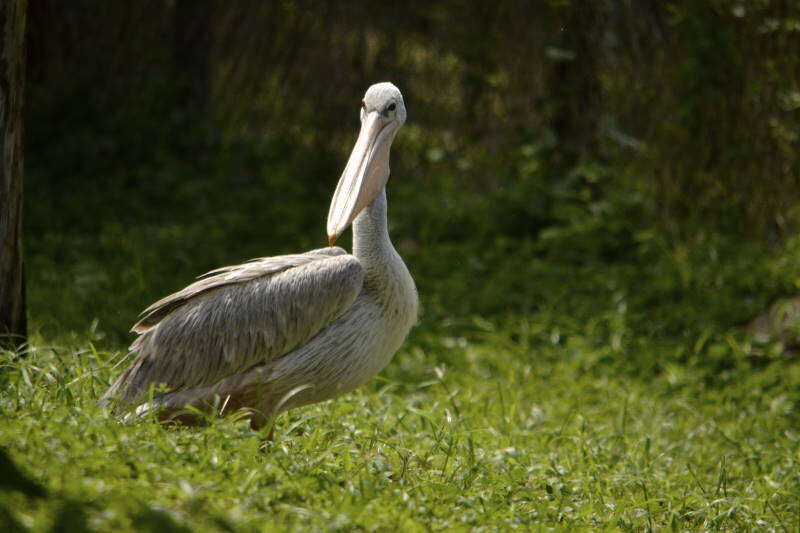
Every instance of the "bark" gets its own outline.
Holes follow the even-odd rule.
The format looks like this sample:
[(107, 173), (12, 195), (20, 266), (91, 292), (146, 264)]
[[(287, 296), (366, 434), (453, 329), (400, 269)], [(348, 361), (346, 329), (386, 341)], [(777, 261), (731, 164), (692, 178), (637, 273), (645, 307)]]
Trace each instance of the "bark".
[(23, 154), (22, 150), (23, 130), (23, 92), (25, 76), (25, 44), (26, 0), (4, 0), (0, 5), (0, 27), (3, 31), (0, 41), (0, 148), (2, 152), (2, 174), (0, 178), (0, 347), (11, 349), (20, 349), (26, 341), (27, 328), (22, 248), (22, 216)]

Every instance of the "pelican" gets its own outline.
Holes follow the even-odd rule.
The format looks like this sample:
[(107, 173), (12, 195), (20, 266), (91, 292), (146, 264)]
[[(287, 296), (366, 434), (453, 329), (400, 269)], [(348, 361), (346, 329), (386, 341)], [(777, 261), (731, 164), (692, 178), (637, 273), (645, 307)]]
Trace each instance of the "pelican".
[[(185, 408), (189, 406), (202, 410), (221, 405), (220, 413), (245, 408), (255, 429), (277, 414), (293, 408), (329, 399), (365, 384), (388, 364), (417, 320), (418, 296), (412, 277), (388, 236), (386, 186), (390, 171), (389, 162), (392, 140), (407, 118), (401, 91), (388, 81), (370, 86), (361, 102), (361, 130), (333, 195), (327, 220), (328, 247), (294, 255), (267, 257), (211, 271), (189, 286), (150, 305), (131, 330), (139, 334), (129, 349), (136, 358), (104, 395), (102, 402), (118, 411), (139, 413), (157, 409), (162, 420), (176, 419), (191, 424), (198, 418)], [(332, 245), (353, 224), (353, 254)]]

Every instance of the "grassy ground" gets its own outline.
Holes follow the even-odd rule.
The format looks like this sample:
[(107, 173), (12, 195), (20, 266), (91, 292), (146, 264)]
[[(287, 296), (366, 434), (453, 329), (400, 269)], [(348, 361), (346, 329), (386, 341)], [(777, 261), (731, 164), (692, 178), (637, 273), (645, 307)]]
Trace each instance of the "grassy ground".
[[(800, 238), (770, 246), (690, 220), (652, 223), (646, 201), (600, 166), (582, 165), (562, 179), (539, 173), (536, 156), (524, 150), (509, 160), (495, 191), (475, 195), (458, 176), (427, 162), (403, 173), (389, 185), (393, 236), (418, 284), (423, 310), (420, 323), (390, 366), (368, 387), (330, 402), (279, 417), (273, 444), (236, 417), (212, 421), (203, 429), (167, 428), (147, 419), (119, 423), (96, 405), (97, 398), (119, 372), (130, 325), (139, 310), (209, 269), (260, 255), (291, 252), (325, 244), (321, 217), (334, 182), (306, 183), (295, 176), (337, 176), (344, 156), (321, 161), (301, 151), (287, 161), (284, 146), (267, 146), (223, 159), (166, 158), (131, 168), (108, 159), (108, 168), (121, 174), (100, 184), (80, 181), (86, 159), (78, 149), (59, 166), (65, 179), (48, 180), (44, 170), (30, 172), (26, 235), (33, 350), (24, 358), (0, 354), (0, 529), (45, 531), (362, 530), (397, 531), (522, 529), (796, 531), (800, 525), (800, 357), (776, 341), (757, 343), (741, 327), (776, 298), (796, 294), (800, 284)], [(488, 161), (486, 172), (502, 168)]]
[[(202, 430), (163, 427), (148, 419), (118, 424), (94, 402), (118, 370), (110, 369), (122, 352), (98, 352), (90, 346), (77, 351), (39, 345), (27, 359), (4, 359), (5, 394), (0, 398), (0, 442), (12, 460), (48, 492), (44, 498), (27, 497), (18, 491), (0, 491), (0, 504), (7, 526), (46, 530), (137, 530), (141, 531), (330, 529), (398, 531), (528, 529), (641, 531), (651, 529), (796, 531), (800, 525), (800, 428), (797, 407), (800, 384), (800, 361), (793, 357), (759, 368), (737, 367), (716, 378), (686, 365), (667, 363), (658, 376), (642, 378), (607, 358), (659, 358), (659, 353), (627, 354), (591, 341), (591, 323), (568, 334), (538, 321), (515, 319), (494, 323), (476, 319), (468, 324), (426, 326), (417, 331), (385, 373), (369, 387), (336, 400), (293, 412), (278, 419), (274, 444), (234, 417), (213, 421)], [(638, 350), (664, 350), (643, 343)]]

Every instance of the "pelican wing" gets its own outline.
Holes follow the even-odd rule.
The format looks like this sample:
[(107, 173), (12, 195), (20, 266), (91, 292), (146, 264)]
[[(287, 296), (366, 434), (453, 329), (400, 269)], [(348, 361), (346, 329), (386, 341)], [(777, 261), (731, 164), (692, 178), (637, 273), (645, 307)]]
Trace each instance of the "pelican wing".
[(218, 268), (200, 276), (198, 281), (177, 292), (170, 295), (156, 302), (143, 311), (140, 319), (132, 328), (132, 332), (142, 333), (156, 325), (173, 311), (200, 295), (217, 288), (238, 284), (266, 277), (333, 256), (347, 255), (341, 247), (330, 247), (311, 251), (306, 253), (253, 259), (243, 264)]
[(212, 271), (203, 278), (147, 308), (133, 330), (142, 334), (130, 347), (138, 356), (105, 395), (106, 399), (116, 397), (127, 403), (138, 402), (150, 386), (164, 383), (172, 391), (214, 384), (223, 378), (277, 358), (300, 346), (350, 308), (361, 290), (364, 276), (362, 267), (357, 259), (340, 248), (331, 247), (302, 254), (264, 258)]

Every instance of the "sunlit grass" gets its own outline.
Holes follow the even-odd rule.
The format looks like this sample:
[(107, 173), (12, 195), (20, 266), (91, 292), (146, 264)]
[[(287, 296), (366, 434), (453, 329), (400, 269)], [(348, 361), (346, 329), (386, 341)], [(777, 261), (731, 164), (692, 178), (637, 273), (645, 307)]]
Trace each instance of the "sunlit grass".
[(567, 531), (577, 528), (641, 531), (646, 529), (795, 531), (800, 519), (800, 429), (797, 402), (800, 385), (800, 361), (790, 358), (760, 370), (736, 370), (725, 385), (709, 385), (708, 377), (688, 366), (671, 365), (660, 377), (641, 379), (594, 356), (590, 344), (539, 335), (539, 327), (523, 320), (500, 325), (480, 320), (456, 337), (446, 328), (420, 331), (379, 379), (367, 388), (326, 403), (295, 411), (278, 419), (274, 443), (234, 418), (215, 420), (202, 429), (164, 427), (147, 418), (125, 423), (113, 420), (95, 401), (119, 369), (111, 369), (122, 353), (38, 346), (23, 359), (4, 356), (1, 443), (19, 466), (49, 491), (46, 499), (29, 498), (15, 491), (0, 492), (0, 504), (18, 525), (44, 531), (58, 521), (96, 530), (217, 530), (352, 529), (399, 531), (554, 528)]
[[(776, 249), (694, 226), (652, 228), (637, 222), (637, 201), (624, 186), (591, 193), (599, 174), (551, 192), (542, 179), (521, 180), (515, 170), (505, 177), (510, 188), (488, 197), (467, 191), (455, 173), (433, 190), (401, 179), (390, 184), (393, 236), (418, 285), (423, 311), (420, 323), (390, 366), (369, 386), (330, 402), (294, 411), (278, 419), (273, 443), (235, 417), (213, 419), (201, 430), (162, 426), (148, 418), (119, 423), (95, 402), (121, 370), (127, 330), (139, 310), (212, 268), (261, 255), (291, 252), (324, 245), (324, 234), (314, 213), (324, 212), (330, 187), (309, 189), (296, 175), (327, 175), (310, 156), (307, 174), (277, 155), (260, 155), (256, 182), (229, 183), (226, 164), (210, 182), (193, 179), (200, 171), (173, 160), (158, 188), (141, 179), (143, 191), (118, 190), (120, 203), (109, 201), (107, 191), (73, 190), (75, 210), (60, 209), (65, 196), (39, 189), (28, 234), (29, 299), (34, 348), (23, 359), (5, 353), (0, 361), (0, 447), (48, 493), (41, 499), (8, 487), (6, 472), (0, 471), (0, 528), (163, 531), (178, 530), (537, 530), (737, 530), (796, 531), (800, 525), (800, 358), (777, 342), (754, 343), (742, 327), (776, 298), (793, 294), (800, 285), (800, 240), (795, 237)], [(227, 195), (214, 194), (214, 180), (224, 182)], [(525, 156), (517, 163), (526, 169), (536, 158)]]

